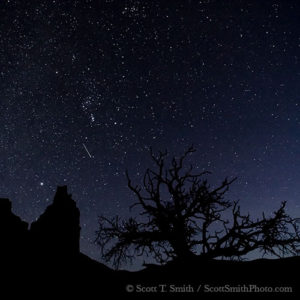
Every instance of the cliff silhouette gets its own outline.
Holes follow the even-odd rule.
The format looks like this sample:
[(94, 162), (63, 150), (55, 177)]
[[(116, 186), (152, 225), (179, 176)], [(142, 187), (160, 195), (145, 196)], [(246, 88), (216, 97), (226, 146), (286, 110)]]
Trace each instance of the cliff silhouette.
[(12, 202), (8, 199), (0, 199), (0, 220), (1, 232), (3, 244), (1, 248), (2, 256), (9, 258), (5, 261), (13, 264), (16, 260), (18, 263), (28, 260), (35, 265), (41, 261), (45, 262), (62, 261), (70, 261), (78, 258), (80, 251), (79, 247), (80, 233), (80, 212), (70, 194), (68, 194), (66, 185), (57, 188), (53, 203), (47, 207), (45, 211), (36, 221), (31, 224), (30, 229), (28, 224), (12, 213)]
[[(59, 186), (57, 190), (52, 204), (48, 206), (43, 214), (29, 227), (29, 224), (23, 221), (12, 212), (12, 204), (10, 200), (5, 198), (0, 198), (0, 233), (2, 237), (0, 251), (0, 260), (1, 270), (5, 276), (4, 281), (2, 281), (3, 286), (11, 292), (23, 295), (26, 290), (30, 296), (38, 289), (45, 289), (49, 293), (64, 293), (68, 296), (71, 291), (78, 293), (82, 293), (87, 286), (92, 285), (94, 280), (101, 281), (105, 290), (111, 290), (110, 284), (115, 281), (110, 278), (114, 272), (107, 267), (91, 259), (80, 252), (80, 213), (70, 193), (68, 194), (66, 186)], [(75, 290), (73, 286), (78, 286)]]
[[(0, 252), (3, 263), (10, 257), (14, 257), (15, 261), (20, 259), (24, 255), (27, 250), (29, 239), (28, 223), (24, 222), (17, 216), (12, 213), (12, 204), (10, 200), (6, 198), (0, 198), (0, 234), (2, 239), (1, 244)], [(20, 245), (23, 245), (21, 254), (19, 251)]]
[(33, 249), (38, 254), (55, 256), (59, 255), (62, 259), (69, 259), (79, 254), (80, 226), (80, 213), (74, 200), (72, 200), (72, 196), (67, 191), (67, 186), (61, 186), (63, 187), (58, 187), (52, 204), (48, 206), (43, 214), (38, 219), (38, 220), (32, 223), (30, 229), (30, 233)]
[[(195, 257), (185, 261), (172, 261), (162, 266), (158, 265), (145, 265), (144, 269), (138, 272), (120, 271), (113, 270), (81, 253), (79, 244), (80, 238), (80, 212), (65, 185), (57, 188), (53, 203), (48, 206), (43, 214), (30, 226), (12, 212), (12, 204), (10, 200), (5, 198), (0, 198), (0, 232), (1, 236), (0, 261), (2, 277), (0, 295), (8, 292), (12, 296), (28, 296), (32, 298), (81, 296), (87, 299), (96, 293), (101, 300), (103, 295), (145, 295), (158, 296), (175, 295), (200, 297), (229, 295), (228, 288), (235, 289), (235, 292), (230, 292), (230, 296), (239, 298), (241, 295), (260, 296), (264, 298), (268, 295), (280, 295), (285, 298), (298, 297), (300, 283), (299, 276), (295, 271), (300, 267), (300, 257), (270, 260), (262, 259), (251, 261), (237, 261), (205, 260)], [(281, 292), (264, 292), (264, 288), (274, 289), (281, 288)]]

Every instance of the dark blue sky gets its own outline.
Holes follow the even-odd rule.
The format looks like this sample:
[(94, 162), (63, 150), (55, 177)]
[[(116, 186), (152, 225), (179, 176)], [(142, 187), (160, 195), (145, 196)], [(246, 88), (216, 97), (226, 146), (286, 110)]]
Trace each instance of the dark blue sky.
[(300, 1), (246, 1), (242, 0), (222, 1), (207, 0), (199, 1), (119, 1), (111, 0), (101, 1), (81, 0), (27, 1), (5, 0), (0, 5), (0, 197), (10, 197), (15, 212), (30, 223), (41, 214), (52, 199), (57, 185), (67, 184), (80, 209), (82, 231), (81, 250), (94, 258), (99, 258), (99, 252), (92, 243), (97, 225), (97, 215), (112, 216), (116, 214), (128, 216), (128, 207), (133, 200), (124, 175), (125, 168), (137, 182), (150, 162), (147, 151), (150, 145), (156, 150), (168, 149), (170, 153), (178, 155), (192, 143), (197, 150), (190, 160), (196, 167), (214, 172), (210, 177), (212, 184), (219, 182), (226, 176), (237, 176), (238, 180), (234, 184), (229, 195), (233, 200), (240, 199), (243, 209), (257, 215), (264, 211), (269, 214), (284, 200), (288, 200), (287, 211), (294, 216), (300, 216), (300, 148), (299, 69), (300, 35)]

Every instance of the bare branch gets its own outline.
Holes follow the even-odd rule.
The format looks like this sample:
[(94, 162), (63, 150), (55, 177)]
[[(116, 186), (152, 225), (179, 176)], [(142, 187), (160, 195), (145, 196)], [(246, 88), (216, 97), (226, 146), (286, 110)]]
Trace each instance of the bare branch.
[[(298, 255), (300, 239), (299, 219), (293, 219), (285, 213), (285, 201), (269, 218), (263, 213), (261, 218), (255, 220), (251, 219), (249, 214), (242, 214), (238, 202), (226, 200), (225, 195), (236, 178), (230, 180), (227, 178), (218, 186), (212, 189), (204, 176), (210, 174), (209, 172), (194, 173), (193, 166), (185, 167), (186, 157), (196, 151), (191, 146), (179, 158), (173, 157), (167, 165), (168, 151), (159, 152), (156, 156), (150, 148), (150, 154), (155, 166), (155, 170), (147, 169), (144, 174), (142, 185), (134, 185), (131, 180), (126, 169), (126, 175), (129, 189), (135, 194), (137, 201), (130, 208), (138, 207), (141, 220), (131, 218), (122, 221), (117, 217), (110, 219), (99, 217), (99, 228), (97, 232), (96, 241), (100, 248), (103, 258), (117, 267), (124, 262), (130, 262), (134, 257), (152, 255), (160, 264), (175, 257), (180, 258), (190, 257), (196, 254), (205, 258), (227, 257), (231, 258), (235, 257), (240, 258), (244, 255), (254, 250), (260, 250), (263, 255), (268, 254), (280, 257), (286, 255)], [(231, 210), (231, 220), (225, 219), (225, 212)], [(163, 200), (164, 196), (169, 200)]]

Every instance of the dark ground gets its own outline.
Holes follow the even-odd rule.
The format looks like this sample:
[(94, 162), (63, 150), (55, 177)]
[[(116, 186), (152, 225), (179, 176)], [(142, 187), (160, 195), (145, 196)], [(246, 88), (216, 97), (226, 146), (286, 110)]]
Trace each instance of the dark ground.
[(148, 266), (144, 270), (136, 272), (120, 271), (114, 271), (80, 253), (79, 256), (68, 261), (42, 261), (33, 265), (29, 261), (7, 266), (6, 271), (4, 287), (17, 296), (26, 296), (42, 298), (50, 296), (55, 298), (76, 296), (85, 299), (106, 299), (110, 295), (132, 296), (173, 297), (198, 297), (198, 299), (228, 296), (236, 298), (246, 297), (251, 298), (262, 298), (278, 296), (282, 299), (299, 297), (300, 291), (299, 278), (297, 274), (300, 264), (300, 257), (272, 260), (256, 260), (247, 262), (227, 261), (203, 261), (196, 259), (192, 262), (178, 263), (172, 262), (164, 266)]

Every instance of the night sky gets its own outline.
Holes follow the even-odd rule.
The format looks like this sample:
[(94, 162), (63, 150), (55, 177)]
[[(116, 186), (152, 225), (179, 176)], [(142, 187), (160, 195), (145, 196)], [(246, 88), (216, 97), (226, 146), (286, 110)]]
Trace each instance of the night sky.
[(278, 1), (212, 0), (195, 1), (115, 0), (46, 0), (42, 1), (2, 0), (0, 7), (0, 196), (12, 199), (14, 212), (28, 222), (35, 220), (52, 201), (57, 185), (67, 185), (81, 212), (81, 251), (98, 260), (101, 254), (93, 243), (97, 226), (97, 215), (113, 216), (117, 214), (125, 217), (130, 214), (128, 207), (135, 200), (128, 188), (124, 172), (127, 168), (133, 179), (139, 182), (146, 167), (151, 166), (148, 150), (151, 145), (155, 151), (168, 149), (171, 155), (178, 155), (192, 143), (197, 150), (189, 159), (200, 170), (210, 170), (213, 174), (208, 177), (213, 186), (227, 177), (238, 177), (228, 196), (233, 200), (240, 199), (243, 211), (259, 217), (264, 210), (267, 214), (275, 210), (283, 200), (287, 200), (287, 211), (293, 216), (300, 216), (300, 98), (300, 2), (291, 0)]

